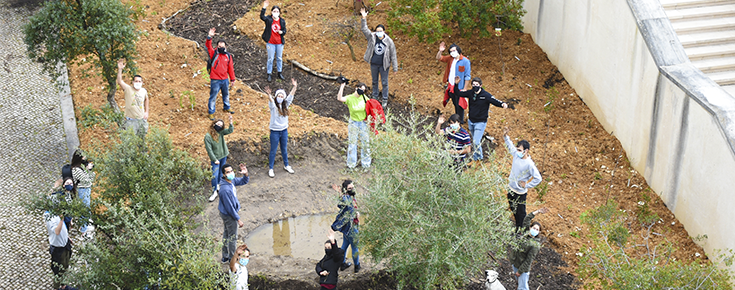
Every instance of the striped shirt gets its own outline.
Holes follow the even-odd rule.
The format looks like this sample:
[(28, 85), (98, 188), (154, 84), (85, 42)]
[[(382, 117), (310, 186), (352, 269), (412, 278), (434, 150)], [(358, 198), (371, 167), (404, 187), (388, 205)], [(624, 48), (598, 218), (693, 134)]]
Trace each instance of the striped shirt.
[[(467, 146), (471, 145), (471, 138), (468, 132), (463, 128), (461, 128), (455, 132), (452, 132), (448, 127), (442, 130), (447, 138), (447, 140), (454, 150), (459, 151), (463, 150)], [(463, 160), (466, 156), (466, 154), (459, 154), (452, 156), (457, 160)]]
[(73, 167), (72, 170), (72, 175), (75, 181), (78, 182), (77, 187), (88, 188), (92, 186), (93, 181), (95, 177), (95, 173), (91, 171), (77, 167)]

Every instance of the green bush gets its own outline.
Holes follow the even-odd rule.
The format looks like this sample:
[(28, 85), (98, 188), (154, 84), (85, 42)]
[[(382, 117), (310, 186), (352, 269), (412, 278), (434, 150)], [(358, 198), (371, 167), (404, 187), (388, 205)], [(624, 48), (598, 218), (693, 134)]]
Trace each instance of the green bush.
[[(667, 289), (732, 289), (730, 284), (731, 274), (728, 270), (720, 268), (717, 264), (711, 263), (701, 264), (697, 261), (685, 262), (672, 258), (672, 253), (676, 250), (673, 244), (667, 240), (657, 244), (651, 244), (651, 230), (657, 221), (642, 222), (644, 233), (642, 243), (633, 242), (628, 244), (629, 233), (625, 225), (630, 217), (627, 213), (617, 209), (616, 202), (608, 202), (607, 204), (582, 214), (582, 220), (590, 229), (591, 246), (584, 249), (577, 271), (582, 279), (589, 281), (587, 285), (591, 288), (598, 287), (604, 289), (648, 289), (652, 290)], [(716, 260), (722, 262), (725, 266), (730, 267), (733, 257), (732, 249), (718, 256)]]
[[(86, 289), (141, 289), (146, 286), (158, 285), (159, 289), (224, 289), (229, 285), (220, 265), (214, 258), (219, 244), (204, 233), (197, 233), (194, 229), (202, 225), (196, 220), (202, 220), (204, 192), (208, 175), (197, 161), (185, 152), (174, 148), (167, 132), (154, 126), (143, 140), (128, 130), (123, 132), (103, 149), (91, 150), (98, 174), (93, 187), (93, 195), (99, 195), (92, 200), (92, 215), (96, 228), (95, 239), (82, 245), (76, 243), (71, 267), (63, 279), (70, 284)], [(31, 203), (31, 209), (43, 210), (42, 205)], [(41, 201), (49, 199), (41, 195), (35, 198)]]
[(88, 106), (83, 107), (80, 113), (79, 123), (82, 127), (87, 128), (92, 127), (96, 125), (100, 125), (107, 130), (115, 122), (119, 127), (125, 115), (121, 112), (117, 112), (108, 105), (104, 105), (100, 110), (97, 110), (88, 105)]
[(514, 30), (523, 30), (522, 17), (526, 12), (523, 8), (523, 0), (450, 0), (446, 1), (434, 0), (397, 0), (391, 2), (391, 8), (388, 12), (388, 22), (390, 26), (411, 36), (415, 36), (422, 42), (435, 42), (452, 32), (451, 28), (456, 24), (461, 37), (467, 38), (486, 37), (492, 35), (492, 30), (496, 27)]
[[(452, 166), (453, 161), (447, 150), (447, 141), (433, 132), (433, 124), (422, 126), (427, 121), (413, 113), (408, 120), (401, 120), (402, 127), (396, 128), (387, 125), (385, 132), (371, 138), (372, 153), (374, 157), (368, 186), (369, 194), (361, 200), (369, 215), (360, 231), (361, 251), (366, 251), (378, 261), (385, 259), (400, 288), (411, 286), (420, 289), (459, 289), (474, 275), (485, 269), (489, 260), (488, 253), (492, 253), (496, 258), (506, 256), (505, 247), (513, 240), (512, 227), (507, 210), (507, 201), (501, 191), (505, 182), (499, 172), (489, 168), (475, 168), (458, 173)], [(389, 115), (387, 124), (394, 123), (393, 117)]]

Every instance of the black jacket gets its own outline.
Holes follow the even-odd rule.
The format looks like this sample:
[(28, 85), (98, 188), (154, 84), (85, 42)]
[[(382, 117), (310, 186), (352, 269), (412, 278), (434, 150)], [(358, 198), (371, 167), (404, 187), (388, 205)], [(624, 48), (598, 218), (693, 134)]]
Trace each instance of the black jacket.
[(470, 121), (475, 122), (487, 122), (488, 117), (489, 105), (492, 104), (497, 107), (502, 107), (503, 102), (497, 99), (492, 95), (483, 89), (481, 87), (480, 93), (476, 94), (471, 88), (468, 90), (463, 92), (455, 93), (457, 96), (468, 98), (469, 111), (468, 115)]
[[(336, 243), (332, 243), (331, 246), (331, 252), (325, 255), (316, 266), (315, 270), (318, 276), (319, 275), (319, 282), (321, 284), (332, 284), (336, 285), (338, 280), (338, 271), (344, 259), (344, 251), (338, 247)], [(328, 276), (323, 276), (318, 274), (325, 270), (329, 272)]]
[[(260, 19), (265, 22), (265, 26), (264, 31), (262, 35), (262, 39), (267, 43), (269, 42), (271, 35), (271, 28), (273, 21), (273, 17), (265, 15), (266, 8), (262, 8), (260, 14)], [(282, 44), (285, 44), (284, 36), (286, 35), (286, 24), (284, 18), (280, 16), (279, 20), (282, 32), (281, 36), (281, 40)]]

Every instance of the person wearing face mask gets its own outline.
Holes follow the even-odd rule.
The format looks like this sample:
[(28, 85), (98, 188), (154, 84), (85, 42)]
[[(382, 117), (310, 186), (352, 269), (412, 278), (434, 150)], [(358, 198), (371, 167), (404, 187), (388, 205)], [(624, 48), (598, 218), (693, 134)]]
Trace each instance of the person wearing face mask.
[(272, 76), (274, 57), (275, 55), (278, 79), (285, 80), (285, 79), (282, 73), (282, 56), (284, 44), (285, 42), (284, 37), (286, 33), (286, 24), (284, 19), (280, 17), (280, 7), (276, 6), (272, 7), (270, 16), (265, 16), (265, 11), (269, 4), (269, 0), (264, 0), (260, 14), (260, 18), (265, 24), (264, 31), (261, 37), (266, 43), (267, 53), (267, 81), (272, 82)]
[(210, 203), (216, 199), (218, 192), (218, 186), (220, 183), (222, 177), (221, 166), (226, 163), (229, 153), (227, 145), (224, 139), (224, 135), (231, 134), (234, 130), (232, 116), (229, 116), (229, 127), (225, 130), (223, 120), (219, 119), (213, 121), (209, 129), (208, 133), (206, 133), (204, 139), (205, 147), (211, 163), (213, 178), (211, 181), (212, 189), (213, 189), (212, 194), (209, 198)]
[(444, 116), (439, 116), (435, 130), (436, 134), (445, 135), (449, 144), (451, 145), (452, 149), (450, 152), (454, 159), (455, 165), (458, 166), (462, 164), (467, 154), (471, 152), (472, 148), (470, 135), (465, 129), (460, 127), (459, 116), (460, 115), (454, 114), (449, 117), (449, 125), (443, 129), (441, 127), (445, 120)]
[(472, 88), (466, 87), (463, 91), (456, 92), (459, 97), (467, 98), (469, 106), (468, 121), (468, 128), (470, 133), (471, 133), (474, 152), (472, 156), (473, 160), (481, 160), (483, 157), (482, 149), (480, 145), (487, 123), (489, 109), (489, 105), (491, 104), (497, 107), (506, 108), (508, 107), (507, 103), (500, 101), (482, 88), (482, 80), (478, 77), (474, 77), (471, 82)]
[(143, 86), (143, 78), (139, 75), (135, 75), (133, 78), (133, 85), (132, 87), (124, 82), (122, 78), (122, 72), (126, 65), (123, 59), (119, 59), (117, 63), (118, 68), (117, 77), (117, 84), (122, 88), (124, 93), (125, 113), (125, 129), (131, 129), (139, 136), (144, 137), (147, 133), (149, 126), (147, 121), (149, 116), (149, 99), (147, 91)]
[(507, 197), (509, 202), (509, 207), (514, 216), (517, 230), (521, 227), (526, 216), (526, 200), (528, 189), (535, 187), (542, 181), (541, 175), (529, 154), (530, 145), (528, 141), (524, 140), (519, 141), (515, 146), (508, 135), (509, 127), (503, 127), (503, 133), (506, 146), (512, 156), (513, 161), (509, 178), (509, 189)]
[(237, 247), (235, 254), (232, 258), (230, 262), (230, 273), (235, 276), (234, 279), (232, 279), (235, 285), (234, 290), (248, 290), (248, 271), (246, 266), (249, 262), (250, 255), (250, 251), (247, 246), (244, 244)]
[(275, 176), (273, 169), (276, 153), (279, 143), (284, 164), (284, 170), (291, 174), (295, 173), (289, 164), (287, 147), (288, 141), (288, 123), (289, 107), (293, 100), (296, 89), (298, 84), (296, 80), (292, 78), (291, 81), (293, 87), (287, 97), (285, 90), (276, 90), (275, 97), (271, 95), (271, 91), (270, 87), (266, 87), (265, 91), (269, 97), (270, 119), (269, 130), (270, 128), (270, 138), (269, 169), (268, 175), (272, 178)]
[(249, 183), (249, 176), (247, 168), (244, 164), (240, 164), (240, 173), (244, 176), (239, 178), (235, 177), (235, 173), (232, 166), (228, 164), (222, 164), (221, 170), (224, 177), (219, 184), (220, 190), (219, 189), (220, 200), (218, 206), (219, 213), (224, 225), (222, 255), (222, 262), (226, 263), (230, 261), (236, 250), (236, 243), (238, 234), (237, 229), (241, 228), (245, 225), (240, 219), (238, 212), (240, 209), (240, 203), (238, 199), (236, 186), (241, 186)]
[(348, 127), (348, 138), (347, 165), (349, 169), (354, 169), (357, 164), (357, 141), (360, 140), (361, 153), (360, 157), (362, 166), (365, 170), (370, 167), (371, 161), (369, 142), (369, 136), (366, 121), (367, 114), (366, 109), (367, 98), (365, 95), (366, 86), (363, 82), (357, 85), (355, 93), (343, 97), (344, 88), (347, 83), (342, 83), (338, 92), (337, 100), (347, 105), (350, 113), (350, 117)]
[(366, 17), (369, 13), (363, 7), (360, 11), (362, 16), (361, 23), (361, 30), (367, 40), (367, 48), (363, 59), (371, 65), (372, 85), (372, 99), (378, 99), (379, 89), (378, 79), (380, 78), (382, 85), (382, 100), (381, 104), (384, 109), (387, 105), (389, 91), (388, 82), (388, 75), (391, 64), (395, 73), (398, 69), (398, 64), (396, 54), (396, 48), (394, 42), (385, 32), (385, 27), (381, 24), (376, 26), (375, 32), (371, 32), (367, 26)]
[(471, 78), (471, 63), (469, 59), (463, 55), (460, 47), (455, 44), (449, 45), (449, 55), (443, 56), (442, 54), (446, 48), (445, 42), (441, 42), (439, 46), (439, 50), (436, 56), (436, 60), (447, 63), (444, 75), (443, 76), (442, 83), (447, 83), (444, 95), (443, 105), (446, 106), (449, 99), (451, 99), (455, 108), (455, 113), (460, 116), (460, 124), (464, 124), (464, 111), (467, 107), (467, 103), (466, 100), (456, 95), (457, 92), (465, 89), (466, 84)]
[[(359, 218), (360, 214), (357, 210), (357, 201), (355, 197), (356, 193), (354, 183), (350, 180), (344, 180), (341, 187), (333, 183), (332, 188), (336, 191), (342, 194), (337, 206), (340, 210), (332, 224), (331, 229), (340, 231), (343, 235), (343, 242), (341, 249), (346, 253), (348, 247), (352, 248), (352, 258), (354, 263), (354, 273), (360, 272), (361, 266), (359, 259), (359, 251), (358, 247), (359, 241)], [(340, 269), (343, 271), (353, 265), (352, 263), (346, 262), (346, 255), (342, 262)]]
[(211, 66), (209, 71), (210, 77), (210, 95), (208, 103), (208, 112), (210, 120), (214, 120), (215, 107), (217, 94), (221, 91), (223, 102), (223, 111), (232, 114), (235, 112), (230, 108), (229, 95), (229, 90), (236, 80), (234, 72), (234, 60), (232, 55), (227, 50), (227, 45), (224, 39), (218, 40), (216, 50), (212, 45), (212, 38), (216, 33), (216, 28), (211, 28), (206, 38), (205, 45), (207, 48)]
[(345, 255), (345, 251), (337, 246), (335, 236), (335, 231), (330, 229), (328, 232), (328, 240), (324, 243), (325, 255), (316, 265), (315, 270), (319, 276), (320, 290), (337, 290), (338, 276), (339, 276), (338, 272), (342, 266)]
[(510, 251), (509, 255), (509, 259), (511, 262), (514, 274), (517, 278), (518, 284), (518, 290), (529, 290), (528, 283), (530, 275), (530, 271), (531, 265), (541, 246), (537, 238), (538, 234), (540, 233), (541, 227), (540, 223), (536, 222), (531, 222), (534, 217), (538, 214), (543, 214), (550, 211), (546, 208), (542, 208), (531, 213), (524, 218), (523, 225), (523, 229), (528, 228), (528, 232), (520, 236), (519, 247)]
[[(87, 161), (87, 159), (79, 149), (74, 152), (71, 163), (73, 179), (77, 182), (76, 187), (79, 197), (89, 208), (91, 200), (91, 187), (96, 176), (95, 172), (91, 171), (93, 167), (93, 163)], [(80, 231), (86, 238), (92, 238), (91, 231), (94, 227), (85, 223), (80, 229)]]

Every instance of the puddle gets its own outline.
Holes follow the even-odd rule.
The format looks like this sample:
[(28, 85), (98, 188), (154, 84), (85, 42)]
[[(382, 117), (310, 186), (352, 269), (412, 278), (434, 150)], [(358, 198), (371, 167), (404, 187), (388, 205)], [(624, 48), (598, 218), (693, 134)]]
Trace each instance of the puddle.
[[(324, 254), (323, 246), (327, 238), (327, 233), (329, 228), (334, 220), (335, 215), (306, 215), (282, 220), (261, 226), (250, 232), (244, 241), (254, 253), (274, 255), (289, 256), (299, 258), (309, 258), (318, 260), (322, 258)], [(342, 235), (338, 232), (336, 236), (338, 246), (342, 245)], [(348, 259), (350, 255), (348, 249)]]

